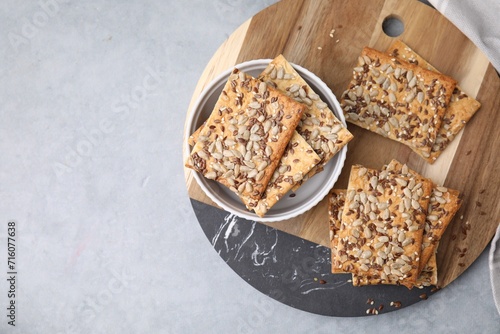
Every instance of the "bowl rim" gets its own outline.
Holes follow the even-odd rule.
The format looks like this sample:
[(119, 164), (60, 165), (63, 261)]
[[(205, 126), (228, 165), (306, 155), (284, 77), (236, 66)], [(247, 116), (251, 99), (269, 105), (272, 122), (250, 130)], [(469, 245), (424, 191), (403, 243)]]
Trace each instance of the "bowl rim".
[[(275, 222), (287, 220), (298, 216), (314, 208), (319, 202), (323, 200), (337, 181), (341, 173), (345, 163), (347, 152), (347, 144), (336, 154), (339, 157), (333, 172), (316, 194), (308, 201), (304, 204), (290, 210), (284, 214), (260, 217), (254, 213), (247, 210), (242, 210), (236, 209), (226, 204), (219, 194), (215, 194), (205, 186), (204, 179), (199, 173), (193, 170), (192, 173), (194, 178), (200, 187), (208, 197), (220, 207), (226, 211), (239, 217), (253, 221), (264, 222)], [(197, 123), (200, 115), (195, 113), (206, 100), (216, 90), (220, 88), (219, 82), (225, 83), (231, 72), (236, 68), (247, 72), (262, 66), (265, 68), (273, 59), (254, 59), (237, 64), (223, 71), (208, 83), (197, 98), (189, 113), (188, 120), (185, 129), (190, 132), (196, 122)], [(325, 101), (344, 126), (347, 126), (342, 110), (337, 98), (326, 84), (317, 75), (303, 67), (294, 63), (290, 62), (293, 68), (302, 76), (305, 74), (309, 80), (314, 81), (314, 85), (320, 88), (322, 93), (330, 97), (333, 102), (333, 106), (327, 101)], [(185, 156), (189, 156), (190, 151), (190, 147), (187, 143), (190, 134), (186, 134), (185, 142)], [(333, 159), (328, 163), (333, 163)]]

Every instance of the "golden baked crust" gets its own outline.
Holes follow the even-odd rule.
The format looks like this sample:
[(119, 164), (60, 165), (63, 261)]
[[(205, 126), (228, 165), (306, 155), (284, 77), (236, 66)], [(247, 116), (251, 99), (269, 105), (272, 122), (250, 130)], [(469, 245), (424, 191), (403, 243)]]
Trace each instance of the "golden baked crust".
[[(418, 273), (425, 217), (432, 185), (430, 180), (391, 174), (386, 171), (378, 171), (358, 165), (353, 165), (351, 170), (340, 230), (336, 258), (336, 262), (340, 270), (353, 273), (353, 285), (383, 284), (397, 284), (404, 285), (410, 288), (415, 285)], [(410, 183), (415, 183), (409, 194), (402, 189)]]
[(205, 121), (201, 126), (196, 129), (188, 138), (188, 144), (192, 147), (195, 145), (199, 135), (201, 132), (206, 123)]
[(438, 273), (437, 264), (436, 253), (434, 253), (425, 265), (419, 276), (415, 285), (416, 287), (421, 288), (426, 287), (424, 286), (436, 285), (438, 280)]
[[(422, 251), (419, 271), (422, 271), (429, 260), (436, 251), (438, 243), (451, 221), (461, 205), (460, 192), (455, 190), (433, 184), (425, 222), (425, 226), (422, 244)], [(396, 160), (392, 160), (384, 169), (390, 172), (409, 176), (422, 177), (418, 173)]]
[(340, 229), (342, 217), (345, 201), (345, 197), (346, 189), (334, 189), (329, 192), (328, 198), (328, 206), (329, 220), (330, 236), (332, 269), (332, 273), (344, 273), (336, 259), (338, 243), (339, 238), (338, 232)]
[(353, 136), (341, 122), (337, 119), (332, 111), (328, 106), (313, 90), (286, 59), (283, 55), (278, 55), (262, 73), (259, 77), (262, 80), (282, 91), (291, 97), (307, 106), (307, 109), (297, 127), (297, 131), (315, 151), (321, 159), (321, 162), (308, 173), (301, 182), (295, 186), (293, 190), (296, 191), (300, 186), (306, 180), (322, 170), (324, 165), (344, 146), (351, 140)]
[[(459, 191), (440, 186), (434, 186), (430, 199), (428, 212), (424, 234), (421, 259), (424, 261), (428, 260), (436, 251), (438, 243), (461, 205), (460, 195)], [(423, 266), (421, 263), (420, 270), (423, 270)]]
[[(428, 286), (435, 285), (437, 284), (438, 278), (437, 266), (436, 255), (434, 254), (429, 260), (420, 274), (417, 279), (414, 287), (421, 288)], [(359, 276), (353, 275), (352, 279), (353, 281), (353, 285), (356, 286), (362, 285), (360, 280), (364, 279)]]
[[(250, 211), (254, 211), (261, 218), (291, 189), (313, 168), (320, 162), (320, 158), (301, 136), (295, 131), (281, 158), (279, 163), (272, 176), (261, 199), (255, 200), (247, 196), (241, 196), (242, 201)], [(194, 146), (202, 129), (205, 124), (202, 124), (188, 139), (188, 144)]]
[(306, 108), (302, 104), (297, 102), (261, 81), (250, 76), (235, 68), (230, 75), (216, 104), (209, 118), (199, 134), (198, 138), (185, 165), (203, 174), (206, 178), (213, 179), (228, 187), (240, 197), (248, 197), (254, 200), (261, 198), (287, 145), (290, 140), (299, 121)]
[[(430, 155), (426, 160), (430, 163), (434, 162), (470, 119), (481, 106), (479, 102), (468, 95), (457, 85), (454, 90), (448, 107), (446, 111), (440, 128), (437, 134), (436, 140), (432, 148)], [(439, 73), (439, 71), (430, 64), (407, 45), (400, 40), (396, 40), (387, 51), (391, 56)]]
[(295, 131), (278, 165), (273, 174), (261, 199), (256, 201), (247, 198), (242, 199), (249, 209), (253, 209), (258, 216), (262, 217), (298, 182), (320, 161), (319, 157), (314, 151), (298, 133)]
[(400, 61), (386, 54), (370, 48), (365, 47), (362, 52), (357, 64), (353, 71), (353, 77), (346, 91), (342, 94), (341, 103), (347, 121), (389, 138), (403, 143), (415, 150), (425, 158), (429, 157), (445, 112), (456, 84), (455, 80), (441, 74), (424, 69), (416, 65)]

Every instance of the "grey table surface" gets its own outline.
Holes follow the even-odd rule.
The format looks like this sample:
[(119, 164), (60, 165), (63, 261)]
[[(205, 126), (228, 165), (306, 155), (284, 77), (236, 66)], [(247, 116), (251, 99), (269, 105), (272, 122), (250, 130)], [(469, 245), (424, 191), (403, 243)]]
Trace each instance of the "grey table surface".
[[(487, 251), (458, 279), (428, 300), (389, 314), (359, 318), (331, 318), (307, 313), (284, 305), (261, 294), (236, 275), (215, 252), (198, 225), (185, 188), (181, 149), (185, 116), (194, 87), (205, 66), (220, 44), (245, 20), (276, 1), (269, 0), (111, 1), (94, 0), (84, 1), (57, 0), (25, 1), (4, 0), (0, 4), (0, 307), (0, 333), (366, 333), (373, 332), (420, 333), (500, 333), (500, 317), (495, 310), (489, 278)], [(7, 225), (10, 220), (16, 223), (16, 271), (15, 298), (8, 297)], [(15, 327), (8, 325), (7, 308), (14, 298), (16, 309)]]

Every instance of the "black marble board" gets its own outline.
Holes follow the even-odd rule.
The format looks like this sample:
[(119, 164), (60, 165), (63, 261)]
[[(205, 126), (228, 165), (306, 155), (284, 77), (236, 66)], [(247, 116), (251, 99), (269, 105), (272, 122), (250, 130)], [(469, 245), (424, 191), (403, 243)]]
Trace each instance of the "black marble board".
[(305, 311), (326, 316), (353, 317), (387, 313), (413, 304), (427, 298), (437, 291), (436, 287), (416, 288), (410, 290), (403, 286), (382, 285), (357, 287), (352, 286), (350, 274), (331, 274), (331, 254), (330, 249), (257, 222), (244, 219), (210, 205), (191, 199), (191, 203), (200, 225), (214, 249), (220, 256), (236, 273), (239, 277), (264, 294), (286, 305)]

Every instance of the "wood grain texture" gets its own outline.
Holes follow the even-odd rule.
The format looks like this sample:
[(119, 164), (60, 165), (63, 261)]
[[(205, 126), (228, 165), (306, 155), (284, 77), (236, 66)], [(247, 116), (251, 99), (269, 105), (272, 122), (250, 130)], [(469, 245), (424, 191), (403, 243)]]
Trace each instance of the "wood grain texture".
[(438, 284), (444, 286), (460, 275), (480, 254), (486, 245), (494, 235), (494, 231), (500, 223), (500, 168), (498, 154), (500, 150), (499, 130), (500, 126), (500, 117), (496, 117), (500, 108), (500, 101), (498, 97), (500, 90), (500, 81), (493, 67), (490, 65), (482, 83), (477, 99), (483, 103), (482, 110), (492, 110), (492, 117), (473, 117), (464, 132), (445, 182), (450, 188), (459, 189), (464, 189), (462, 206), (443, 236), (438, 249), (438, 266), (441, 273)]
[[(431, 166), (405, 146), (349, 124), (354, 139), (348, 144), (348, 152), (344, 170), (334, 187), (346, 188), (351, 165), (358, 163), (371, 168), (380, 168), (394, 158), (406, 163), (413, 169), (438, 183), (459, 190), (463, 195), (463, 206), (450, 225), (440, 244), (438, 255), (439, 285), (444, 287), (461, 274), (484, 250), (499, 223), (500, 211), (498, 204), (500, 183), (499, 132), (500, 122), (497, 116), (500, 81), (494, 69), (480, 50), (443, 16), (432, 8), (413, 0), (283, 0), (259, 13), (239, 27), (217, 51), (205, 69), (194, 92), (189, 111), (206, 84), (221, 72), (243, 61), (264, 58), (273, 58), (281, 53), (290, 61), (305, 67), (319, 76), (337, 96), (341, 95), (351, 78), (352, 69), (363, 46), (369, 46), (382, 51), (388, 48), (393, 39), (382, 31), (382, 22), (388, 17), (397, 17), (403, 21), (405, 29), (400, 38), (439, 70), (455, 78), (464, 91), (481, 102), (483, 106), (436, 162)], [(267, 224), (276, 228), (325, 246), (329, 246), (327, 207), (325, 199), (316, 207), (300, 216), (288, 221)], [(186, 169), (186, 182), (191, 198), (213, 205), (194, 180), (191, 171)], [(188, 156), (187, 137), (190, 133), (184, 133), (184, 156)]]

